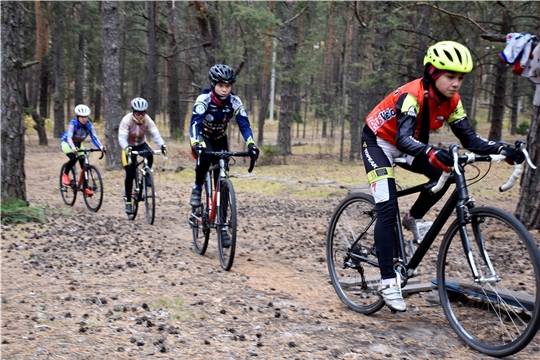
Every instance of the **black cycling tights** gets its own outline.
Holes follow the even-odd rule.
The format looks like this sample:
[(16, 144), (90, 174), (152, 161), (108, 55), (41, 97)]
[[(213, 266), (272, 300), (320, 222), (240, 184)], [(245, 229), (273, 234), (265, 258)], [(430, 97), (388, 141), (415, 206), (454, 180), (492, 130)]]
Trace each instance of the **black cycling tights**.
[(80, 165), (82, 169), (84, 165), (84, 157), (80, 157), (80, 158), (75, 154), (71, 152), (66, 154), (67, 155), (69, 159), (66, 165), (64, 172), (65, 174), (69, 174), (69, 173), (75, 164), (76, 164), (78, 158)]

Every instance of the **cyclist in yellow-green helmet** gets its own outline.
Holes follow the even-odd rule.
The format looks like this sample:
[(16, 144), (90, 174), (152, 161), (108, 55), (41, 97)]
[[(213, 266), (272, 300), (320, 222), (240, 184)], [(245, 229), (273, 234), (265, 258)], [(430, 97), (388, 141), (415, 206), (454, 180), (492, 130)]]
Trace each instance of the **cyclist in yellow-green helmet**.
[[(476, 134), (469, 122), (458, 92), (462, 84), (465, 74), (473, 70), (473, 61), (470, 51), (462, 44), (452, 41), (441, 41), (429, 47), (424, 59), (424, 76), (408, 83), (393, 91), (375, 107), (367, 117), (362, 136), (362, 148), (364, 165), (375, 201), (378, 215), (375, 231), (375, 244), (381, 272), (380, 292), (388, 307), (396, 311), (406, 311), (406, 306), (401, 293), (399, 274), (393, 269), (393, 248), (394, 226), (398, 210), (395, 179), (393, 165), (395, 157), (404, 157), (408, 162), (399, 165), (411, 171), (422, 174), (433, 180), (437, 180), (443, 171), (449, 172), (453, 161), (451, 156), (446, 150), (438, 148), (429, 144), (429, 133), (440, 128), (446, 123), (459, 139), (463, 147), (480, 154), (493, 154), (505, 152), (508, 163), (523, 161), (514, 149), (483, 138)], [(435, 195), (430, 194), (427, 189), (422, 191), (417, 200), (403, 219), (403, 225), (411, 231), (417, 241), (421, 241), (416, 220), (421, 219), (443, 195), (450, 185), (446, 185), (444, 189)]]

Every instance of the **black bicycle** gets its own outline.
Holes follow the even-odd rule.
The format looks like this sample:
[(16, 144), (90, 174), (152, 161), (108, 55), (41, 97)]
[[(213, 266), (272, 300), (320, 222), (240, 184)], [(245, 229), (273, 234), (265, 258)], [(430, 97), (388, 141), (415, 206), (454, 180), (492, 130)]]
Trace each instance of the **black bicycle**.
[(162, 154), (165, 162), (168, 158), (164, 155), (163, 155), (161, 150), (142, 150), (140, 151), (132, 150), (131, 154), (140, 156), (142, 160), (138, 161), (136, 165), (136, 175), (133, 181), (132, 194), (132, 213), (128, 214), (128, 218), (133, 221), (136, 217), (138, 212), (139, 202), (144, 202), (147, 220), (149, 224), (153, 225), (155, 218), (155, 186), (152, 169), (148, 165), (148, 157), (153, 154), (153, 155)]
[(60, 192), (64, 203), (72, 207), (77, 197), (78, 190), (82, 192), (85, 204), (89, 210), (96, 212), (100, 209), (103, 199), (103, 183), (101, 175), (97, 167), (90, 164), (89, 157), (89, 153), (97, 151), (101, 151), (100, 161), (106, 153), (94, 147), (89, 149), (79, 149), (77, 153), (83, 153), (84, 160), (84, 164), (78, 177), (76, 163), (69, 172), (70, 184), (69, 186), (64, 185), (62, 181), (62, 177), (68, 162), (63, 164), (60, 174)]
[[(236, 246), (237, 224), (235, 191), (232, 183), (228, 177), (229, 162), (235, 157), (250, 157), (250, 152), (212, 151), (204, 151), (203, 156), (214, 156), (219, 158), (218, 164), (211, 165), (207, 173), (201, 196), (201, 205), (193, 207), (189, 215), (189, 223), (192, 229), (195, 252), (203, 256), (207, 249), (211, 227), (217, 230), (218, 249), (221, 266), (226, 271), (230, 270), (233, 264)], [(255, 164), (255, 159), (251, 158), (248, 173), (252, 171)], [(226, 236), (228, 241), (224, 241)]]
[[(437, 277), (431, 281), (437, 288), (444, 312), (452, 327), (461, 339), (471, 347), (490, 356), (503, 357), (519, 352), (533, 339), (540, 325), (540, 253), (530, 233), (513, 215), (496, 207), (476, 206), (468, 191), (469, 182), (476, 179), (465, 179), (465, 166), (475, 162), (491, 162), (504, 160), (503, 155), (458, 154), (458, 147), (455, 143), (450, 148), (454, 158), (454, 168), (449, 181), (455, 184), (455, 189), (414, 252), (406, 249), (399, 212), (396, 219), (394, 268), (401, 274), (403, 289), (409, 279), (417, 275), (415, 271), (454, 211), (457, 217), (445, 231), (439, 251), (437, 265)], [(354, 193), (346, 197), (337, 207), (331, 219), (327, 237), (327, 263), (332, 283), (339, 297), (350, 309), (365, 314), (371, 314), (384, 307), (384, 301), (379, 293), (380, 273), (374, 241), (374, 226), (377, 216), (373, 196), (361, 193)], [(398, 191), (398, 197), (420, 192), (423, 188), (430, 188), (433, 193), (441, 190), (450, 174), (436, 182), (431, 182)], [(516, 164), (511, 178), (500, 190), (508, 190), (521, 174), (522, 164)], [(531, 167), (535, 168), (527, 153), (523, 142), (517, 142), (516, 147), (521, 149)]]

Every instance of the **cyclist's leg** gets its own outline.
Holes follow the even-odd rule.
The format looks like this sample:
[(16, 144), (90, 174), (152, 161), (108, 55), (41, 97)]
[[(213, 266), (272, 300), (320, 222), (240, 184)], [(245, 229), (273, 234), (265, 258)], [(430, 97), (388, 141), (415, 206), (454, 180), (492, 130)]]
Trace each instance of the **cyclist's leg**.
[[(211, 164), (211, 157), (203, 153), (201, 156), (198, 164), (196, 164), (195, 173), (195, 180), (190, 197), (190, 204), (193, 206), (198, 206), (201, 201), (201, 196), (202, 190), (207, 172)], [(213, 151), (213, 149), (210, 142), (207, 143), (207, 139), (201, 136), (200, 135), (199, 140), (201, 145), (208, 151)]]
[[(430, 209), (434, 205), (442, 198), (449, 187), (451, 183), (447, 183), (442, 190), (433, 195), (428, 189), (423, 189), (420, 193), (417, 199), (411, 208), (409, 214), (415, 219), (421, 219)], [(415, 157), (411, 164), (399, 164), (399, 166), (416, 173), (425, 175), (430, 180), (435, 181), (439, 179), (442, 173), (443, 172), (433, 167), (427, 158), (421, 157)]]
[(129, 163), (126, 155), (124, 151), (122, 151), (122, 162), (126, 173), (125, 180), (125, 194), (124, 192), (125, 200), (126, 212), (131, 214), (132, 210), (132, 200), (133, 182), (135, 177), (136, 163), (136, 156), (134, 155), (131, 156), (131, 163)]
[(393, 166), (392, 166), (394, 154), (397, 150), (393, 145), (377, 138), (366, 125), (362, 134), (363, 152), (363, 159), (370, 186), (375, 202), (375, 207), (378, 215), (374, 231), (375, 242), (381, 275), (381, 284), (380, 291), (386, 303), (392, 310), (405, 311), (406, 305), (401, 294), (400, 281), (393, 267), (395, 224), (398, 211), (397, 196)]
[(72, 152), (71, 148), (67, 142), (62, 142), (61, 144), (62, 150), (66, 155), (69, 159), (66, 165), (64, 172), (65, 174), (69, 174), (70, 171), (77, 161), (77, 156)]

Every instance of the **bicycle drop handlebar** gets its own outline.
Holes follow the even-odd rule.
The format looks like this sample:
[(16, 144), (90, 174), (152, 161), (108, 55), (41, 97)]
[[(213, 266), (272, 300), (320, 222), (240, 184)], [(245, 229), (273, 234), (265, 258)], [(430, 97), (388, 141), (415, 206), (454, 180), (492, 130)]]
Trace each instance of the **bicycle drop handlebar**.
[(197, 164), (199, 164), (201, 155), (210, 155), (215, 156), (220, 158), (235, 157), (250, 157), (250, 164), (248, 169), (248, 173), (251, 173), (256, 163), (256, 159), (252, 158), (250, 153), (248, 152), (244, 152), (226, 151), (222, 150), (224, 151), (200, 151), (197, 158)]
[[(450, 147), (450, 152), (452, 153), (454, 160), (454, 170), (457, 174), (461, 174), (459, 164), (466, 164), (476, 162), (502, 162), (507, 156), (498, 154), (484, 155), (480, 155), (472, 153), (469, 153), (458, 155), (459, 145), (453, 143)], [(523, 167), (522, 163), (514, 163), (514, 170), (507, 182), (499, 187), (499, 191), (503, 192), (508, 190), (514, 186), (522, 171)], [(524, 155), (525, 159), (531, 168), (536, 169), (537, 167), (532, 162), (526, 149), (525, 142), (521, 140), (517, 140), (515, 146)], [(429, 190), (433, 193), (436, 193), (442, 189), (451, 174), (450, 172), (443, 172), (436, 185)]]
[(158, 150), (141, 150), (139, 151), (135, 150), (131, 150), (131, 154), (145, 157), (152, 154), (155, 155), (159, 155), (159, 154), (163, 155), (163, 161), (165, 162), (168, 158), (167, 156), (163, 154), (161, 150), (160, 149)]
[(106, 153), (106, 151), (104, 148), (103, 152), (101, 149), (95, 148), (90, 148), (88, 149), (77, 149), (77, 152), (85, 152), (83, 153), (95, 152), (100, 151), (101, 152), (101, 156), (99, 158), (100, 161)]

